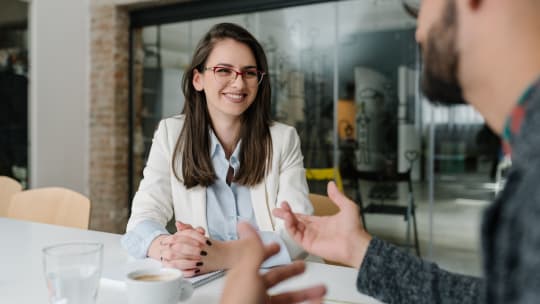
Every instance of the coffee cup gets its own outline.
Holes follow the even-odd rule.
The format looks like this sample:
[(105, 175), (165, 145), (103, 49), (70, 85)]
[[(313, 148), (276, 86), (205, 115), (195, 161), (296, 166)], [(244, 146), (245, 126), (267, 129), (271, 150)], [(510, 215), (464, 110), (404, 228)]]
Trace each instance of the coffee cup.
[(158, 304), (176, 304), (180, 301), (184, 301), (190, 298), (193, 292), (193, 287), (191, 283), (183, 278), (183, 274), (180, 270), (171, 268), (161, 268), (159, 269), (149, 269), (133, 271), (127, 274), (126, 280), (128, 300), (128, 304), (145, 304), (149, 303)]

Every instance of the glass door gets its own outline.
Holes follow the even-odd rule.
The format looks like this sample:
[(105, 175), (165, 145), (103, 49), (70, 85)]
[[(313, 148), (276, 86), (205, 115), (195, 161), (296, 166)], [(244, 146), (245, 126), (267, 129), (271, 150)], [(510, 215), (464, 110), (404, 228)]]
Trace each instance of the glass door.
[[(488, 167), (493, 149), (479, 146), (490, 137), (482, 134), (482, 120), (469, 106), (444, 109), (431, 106), (422, 96), (419, 89), (420, 52), (414, 38), (417, 21), (407, 13), (401, 0), (351, 0), (328, 2), (258, 11), (247, 4), (245, 9), (234, 6), (229, 15), (213, 16), (211, 8), (188, 14), (180, 9), (178, 21), (169, 15), (161, 22), (135, 27), (132, 33), (132, 115), (132, 171), (133, 189), (137, 188), (151, 143), (153, 133), (160, 119), (178, 114), (182, 111), (183, 97), (180, 88), (181, 79), (199, 39), (216, 22), (234, 22), (247, 28), (262, 44), (268, 57), (272, 90), (272, 115), (275, 120), (294, 126), (300, 135), (305, 168), (339, 168), (343, 177), (344, 191), (358, 202), (381, 203), (406, 207), (413, 197), (421, 256), (440, 262), (447, 269), (473, 274), (480, 268), (477, 243), (468, 241), (478, 233), (479, 209), (475, 203), (483, 204), (489, 200)], [(370, 233), (400, 245), (407, 242), (407, 229), (402, 215), (365, 213), (364, 217)], [(391, 182), (381, 184), (359, 181), (354, 172), (367, 172), (379, 176), (395, 176), (410, 171), (413, 188), (411, 192), (406, 184)], [(325, 194), (325, 182), (309, 181), (310, 192)], [(479, 178), (469, 184), (469, 173)], [(463, 235), (471, 236), (463, 243)], [(191, 16), (206, 16), (194, 20)]]
[(2, 3), (2, 13), (0, 13), (0, 175), (8, 176), (17, 180), (26, 188), (28, 183), (28, 149), (29, 145), (28, 134), (28, 71), (29, 67), (28, 58), (28, 41), (27, 18), (28, 4), (20, 1), (11, 0)]

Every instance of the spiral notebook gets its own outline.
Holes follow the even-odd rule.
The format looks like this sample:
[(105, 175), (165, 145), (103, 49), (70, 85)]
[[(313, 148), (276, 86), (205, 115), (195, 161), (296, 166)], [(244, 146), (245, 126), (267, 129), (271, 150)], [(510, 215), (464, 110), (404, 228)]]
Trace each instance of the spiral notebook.
[(223, 277), (226, 273), (225, 270), (220, 270), (216, 271), (204, 274), (194, 277), (190, 278), (186, 278), (186, 280), (190, 281), (192, 284), (194, 288), (195, 288), (199, 287), (219, 278)]

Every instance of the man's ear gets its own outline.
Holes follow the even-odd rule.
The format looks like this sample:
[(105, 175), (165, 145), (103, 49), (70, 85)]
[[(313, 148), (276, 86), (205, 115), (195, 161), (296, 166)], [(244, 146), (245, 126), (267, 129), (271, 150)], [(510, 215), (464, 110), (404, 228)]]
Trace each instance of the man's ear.
[(194, 69), (193, 72), (193, 76), (192, 83), (194, 87), (197, 91), (203, 91), (204, 87), (203, 75), (196, 69)]

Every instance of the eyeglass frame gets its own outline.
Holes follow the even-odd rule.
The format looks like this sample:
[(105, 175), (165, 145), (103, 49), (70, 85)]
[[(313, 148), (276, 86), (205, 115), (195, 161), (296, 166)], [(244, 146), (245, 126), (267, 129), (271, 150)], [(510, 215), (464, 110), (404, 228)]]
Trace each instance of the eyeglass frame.
[[(245, 81), (245, 77), (243, 76), (249, 71), (239, 71), (232, 67), (228, 66), (221, 65), (218, 65), (210, 67), (205, 67), (204, 66), (203, 71), (207, 71), (211, 70), (214, 74), (214, 78), (217, 72), (215, 72), (217, 68), (225, 68), (230, 70), (234, 72), (235, 74), (234, 78), (232, 78), (226, 83), (230, 83), (236, 80), (239, 75), (242, 76), (242, 80)], [(256, 69), (255, 69), (258, 74), (260, 74), (260, 78), (257, 83), (258, 87), (261, 83), (263, 79), (266, 74), (266, 72)]]

